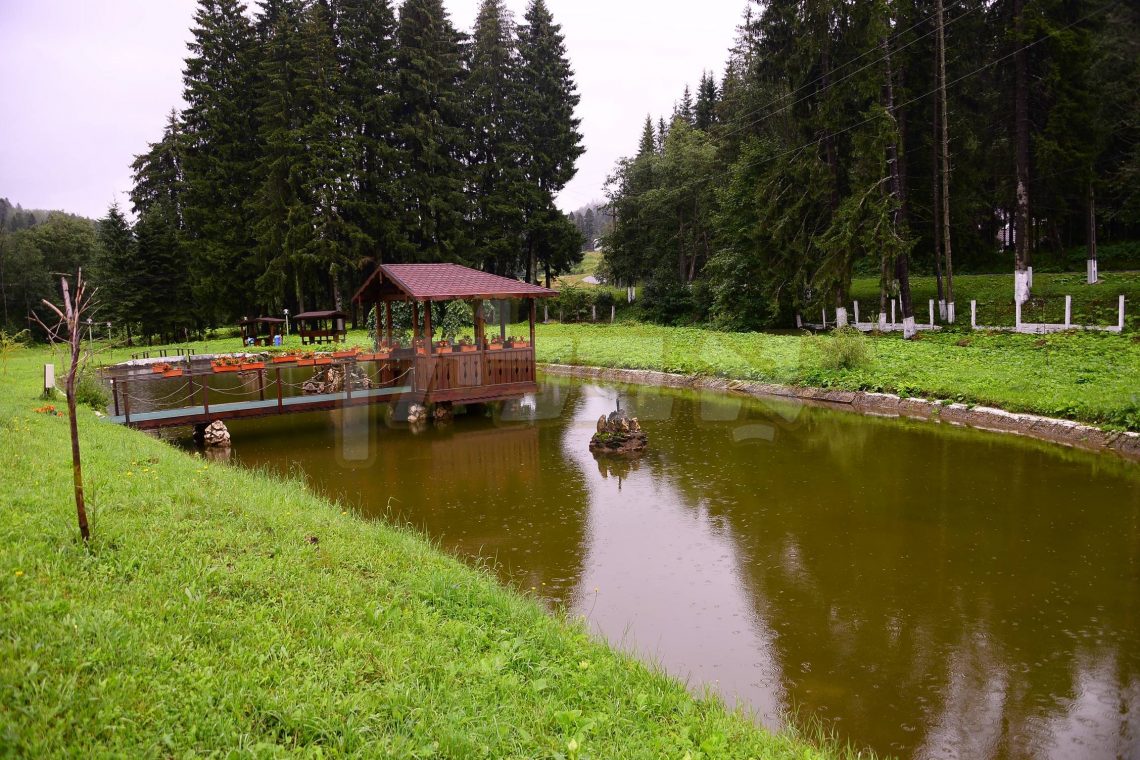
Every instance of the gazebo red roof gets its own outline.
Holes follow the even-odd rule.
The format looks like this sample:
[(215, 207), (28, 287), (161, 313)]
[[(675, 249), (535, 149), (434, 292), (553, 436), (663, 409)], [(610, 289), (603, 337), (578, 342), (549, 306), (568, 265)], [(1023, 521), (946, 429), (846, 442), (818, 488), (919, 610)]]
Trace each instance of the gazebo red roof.
[(431, 301), (465, 299), (526, 298), (543, 298), (558, 295), (554, 290), (451, 263), (381, 265), (355, 294), (353, 300), (366, 303), (381, 300), (404, 300)]

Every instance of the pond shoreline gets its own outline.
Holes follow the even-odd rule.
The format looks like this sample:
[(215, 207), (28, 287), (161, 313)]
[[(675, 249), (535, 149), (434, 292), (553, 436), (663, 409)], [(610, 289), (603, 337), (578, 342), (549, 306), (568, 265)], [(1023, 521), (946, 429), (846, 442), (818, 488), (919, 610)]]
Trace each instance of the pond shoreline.
[(893, 394), (794, 386), (716, 377), (645, 370), (539, 363), (538, 370), (554, 376), (585, 378), (637, 384), (713, 390), (762, 397), (794, 399), (810, 405), (851, 411), (870, 416), (901, 417), (1017, 435), (1076, 448), (1099, 452), (1111, 452), (1129, 461), (1140, 462), (1140, 433), (1108, 430), (1084, 423), (1027, 413), (1017, 413), (990, 406), (978, 406), (919, 398), (904, 398)]

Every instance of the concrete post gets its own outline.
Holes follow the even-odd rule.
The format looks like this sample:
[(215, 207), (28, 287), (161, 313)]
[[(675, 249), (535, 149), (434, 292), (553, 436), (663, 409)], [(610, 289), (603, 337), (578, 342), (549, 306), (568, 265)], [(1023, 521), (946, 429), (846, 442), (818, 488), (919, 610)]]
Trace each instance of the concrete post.
[(1072, 300), (1071, 295), (1065, 295), (1065, 313), (1064, 324), (1066, 330), (1071, 326), (1071, 312)]
[(822, 327), (825, 331), (827, 327), (826, 314), (826, 310), (825, 306), (822, 310)]
[(977, 329), (977, 304), (976, 300), (971, 300), (971, 329)]
[(795, 317), (797, 329), (803, 329), (802, 316), (798, 313), (796, 313)]
[(611, 325), (615, 320), (616, 312), (616, 305), (611, 304), (611, 310), (610, 321)]
[(1015, 331), (1020, 331), (1021, 326), (1022, 308), (1022, 301), (1015, 301)]
[(548, 305), (544, 304), (544, 323), (549, 323), (549, 309)]
[(934, 299), (929, 299), (929, 317), (930, 327), (934, 328), (935, 324), (934, 307)]
[(55, 368), (53, 363), (44, 364), (44, 385), (43, 389), (45, 399), (55, 388)]
[(597, 321), (596, 305), (591, 305), (591, 309), (592, 321), (595, 322)]
[(1119, 332), (1123, 332), (1125, 321), (1125, 297), (1123, 294), (1119, 296), (1119, 306), (1118, 329)]
[(856, 328), (859, 323), (859, 305), (857, 299), (853, 304), (854, 321)]
[(1087, 262), (1087, 284), (1096, 284), (1098, 281), (1098, 275), (1097, 260), (1093, 259), (1089, 259)]
[(1027, 267), (1028, 279), (1028, 284), (1029, 288), (1033, 288), (1033, 266)]
[(896, 302), (893, 298), (891, 301), (891, 318), (890, 322), (892, 329), (896, 323)]

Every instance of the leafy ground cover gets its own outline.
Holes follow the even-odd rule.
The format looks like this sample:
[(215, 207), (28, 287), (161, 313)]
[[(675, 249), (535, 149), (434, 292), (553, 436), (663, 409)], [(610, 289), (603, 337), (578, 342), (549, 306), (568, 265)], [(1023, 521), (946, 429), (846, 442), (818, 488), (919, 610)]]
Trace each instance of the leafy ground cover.
[(545, 612), (536, 602), (499, 586), (489, 574), (452, 559), (410, 531), (360, 519), (345, 508), (316, 497), (299, 481), (284, 480), (187, 455), (159, 440), (98, 420), (90, 408), (79, 411), (93, 543), (85, 547), (76, 538), (66, 420), (38, 399), (40, 372), (49, 352), (38, 348), (9, 355), (0, 392), (0, 666), (0, 756), (168, 756), (193, 754), (367, 756), (495, 758), (710, 757), (812, 758), (855, 755), (794, 733), (767, 734), (714, 699), (694, 699), (681, 685), (594, 641), (578, 623)]
[(535, 344), (539, 361), (596, 366), (647, 369), (799, 385), (885, 392), (944, 399), (1073, 419), (1118, 428), (1140, 430), (1140, 343), (1130, 334), (1068, 333), (1042, 336), (962, 331), (923, 333), (919, 340), (905, 341), (896, 335), (866, 338), (868, 357), (856, 366), (835, 366), (827, 349), (828, 336), (727, 333), (699, 328), (682, 328), (626, 323), (618, 324), (542, 325)]

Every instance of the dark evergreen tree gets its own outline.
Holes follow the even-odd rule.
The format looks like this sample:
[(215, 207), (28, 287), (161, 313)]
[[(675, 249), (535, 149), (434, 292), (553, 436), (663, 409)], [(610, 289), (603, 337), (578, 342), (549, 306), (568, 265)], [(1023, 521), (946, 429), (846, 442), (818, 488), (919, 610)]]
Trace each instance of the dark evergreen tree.
[(466, 191), (470, 182), (467, 169), (470, 153), (469, 115), (463, 100), (464, 65), (461, 36), (452, 25), (441, 0), (406, 0), (400, 10), (397, 38), (397, 106), (394, 122), (396, 143), (400, 151), (399, 177), (402, 251), (395, 257), (399, 260), (473, 262), (468, 222), (470, 214)]
[(186, 197), (184, 207), (187, 234), (185, 242), (192, 254), (194, 297), (208, 322), (217, 324), (245, 311), (254, 292), (250, 285), (260, 272), (252, 265), (254, 244), (251, 220), (246, 210), (246, 201), (253, 193), (257, 151), (253, 78), (256, 71), (256, 36), (244, 4), (238, 0), (199, 0), (184, 76), (184, 109)]
[(116, 327), (125, 330), (129, 343), (132, 333), (132, 323), (138, 319), (139, 307), (146, 294), (140, 289), (138, 277), (139, 269), (135, 236), (130, 224), (115, 202), (109, 208), (106, 216), (99, 222), (97, 247), (91, 282), (98, 290), (101, 307), (99, 315), (101, 320), (113, 322)]
[(473, 135), (473, 149), (471, 167), (474, 219), (474, 249), (485, 269), (509, 275), (519, 272), (523, 263), (524, 215), (533, 194), (523, 170), (522, 153), (522, 128), (525, 118), (521, 110), (523, 97), (520, 69), (510, 17), (502, 0), (483, 0), (476, 20), (470, 74), (466, 83), (467, 99), (471, 112)]
[(540, 265), (549, 281), (552, 274), (559, 273), (559, 253), (546, 245), (557, 238), (543, 232), (549, 229), (548, 220), (555, 218), (554, 199), (576, 173), (575, 161), (583, 152), (580, 120), (573, 115), (579, 100), (560, 25), (556, 24), (544, 0), (531, 0), (525, 15), (525, 22), (519, 29), (519, 48), (523, 101), (521, 109), (525, 116), (522, 126), (522, 162), (527, 180), (533, 189), (526, 211), (528, 252), (526, 270), (527, 279), (536, 278)]
[(710, 72), (703, 72), (701, 78), (694, 110), (694, 127), (708, 132), (717, 121), (717, 111), (718, 91), (715, 79)]

